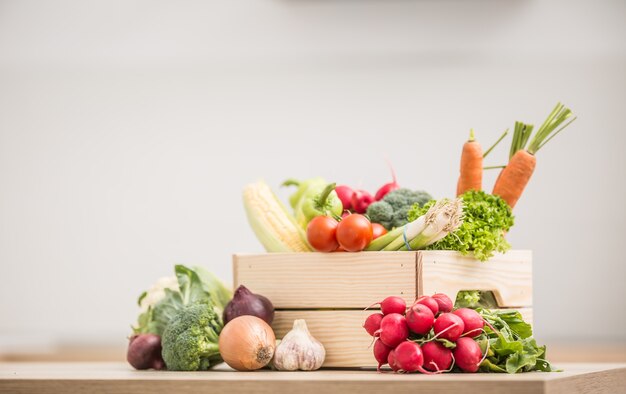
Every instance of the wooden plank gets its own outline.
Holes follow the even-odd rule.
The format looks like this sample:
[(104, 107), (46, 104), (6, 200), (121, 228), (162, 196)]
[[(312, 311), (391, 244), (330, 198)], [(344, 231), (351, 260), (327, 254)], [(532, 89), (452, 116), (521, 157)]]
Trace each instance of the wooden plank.
[(592, 393), (623, 393), (626, 386), (626, 364), (566, 364), (558, 365), (565, 371), (554, 373), (498, 374), (447, 374), (435, 376), (416, 374), (405, 374), (377, 373), (373, 371), (333, 370), (323, 370), (311, 372), (292, 372), (258, 371), (253, 373), (237, 372), (219, 366), (217, 371), (200, 372), (134, 371), (125, 363), (0, 363), (0, 392), (16, 394), (29, 393), (77, 393), (81, 392), (114, 394), (123, 393), (153, 394), (170, 393), (184, 394), (210, 391), (226, 394), (250, 393), (271, 394), (293, 393), (310, 394), (324, 393), (369, 394), (391, 391), (396, 394), (413, 394), (418, 390), (420, 394), (449, 394), (461, 392), (465, 394), (496, 394), (505, 391), (510, 394), (533, 393), (539, 394)]
[(361, 253), (276, 253), (256, 255), (235, 255), (233, 259), (235, 286), (243, 284), (252, 290), (269, 298), (277, 309), (338, 308), (363, 308), (390, 295), (399, 295), (412, 302), (416, 294), (416, 269), (414, 252), (365, 252)]
[(305, 319), (311, 334), (323, 344), (326, 350), (326, 355), (324, 367), (361, 367), (376, 366), (371, 347), (372, 339), (362, 327), (366, 317), (376, 311), (348, 310), (337, 311), (328, 310), (326, 311), (276, 311), (272, 326), (277, 338), (282, 338), (292, 327), (294, 319)]
[[(126, 347), (120, 341), (108, 345), (106, 350), (100, 345), (89, 344), (60, 346), (48, 351), (45, 349), (41, 352), (25, 352), (17, 351), (0, 353), (0, 362), (71, 362), (81, 361), (85, 362), (124, 361), (126, 357)], [(557, 342), (551, 341), (547, 342), (549, 360), (557, 366), (564, 362), (611, 363), (626, 363), (626, 343), (603, 343), (593, 342), (589, 339), (581, 342), (579, 339), (573, 347), (571, 342)]]
[[(371, 348), (372, 339), (362, 327), (363, 323), (368, 315), (377, 311), (347, 310), (334, 310), (312, 311), (308, 310), (290, 311), (281, 310), (276, 312), (272, 326), (277, 338), (281, 338), (290, 330), (295, 319), (305, 319), (310, 332), (316, 338), (325, 346), (326, 356), (324, 367), (375, 367), (376, 363)], [(532, 308), (520, 308), (519, 310), (525, 320), (532, 324)]]
[(460, 290), (481, 290), (492, 291), (500, 307), (521, 307), (532, 306), (532, 251), (514, 250), (503, 254), (499, 254), (486, 262), (477, 261), (470, 256), (463, 256), (456, 252), (442, 251), (417, 251), (417, 268), (418, 272), (417, 293), (429, 295), (440, 292), (448, 295), (453, 299)]

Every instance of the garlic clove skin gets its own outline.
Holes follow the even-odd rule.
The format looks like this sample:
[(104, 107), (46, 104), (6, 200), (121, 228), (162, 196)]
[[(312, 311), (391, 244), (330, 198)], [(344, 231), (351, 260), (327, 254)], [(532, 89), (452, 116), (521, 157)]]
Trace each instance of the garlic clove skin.
[(323, 364), (325, 357), (325, 349), (323, 345), (311, 335), (307, 328), (305, 320), (299, 319), (294, 321), (293, 329), (288, 332), (277, 346), (275, 351), (273, 364), (276, 369), (280, 371), (293, 371), (297, 370), (310, 371), (319, 369)]

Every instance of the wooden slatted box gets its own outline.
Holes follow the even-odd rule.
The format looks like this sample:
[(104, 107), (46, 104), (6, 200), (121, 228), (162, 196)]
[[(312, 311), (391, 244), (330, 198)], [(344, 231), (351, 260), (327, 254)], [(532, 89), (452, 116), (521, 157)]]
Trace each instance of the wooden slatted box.
[(294, 319), (305, 319), (312, 334), (324, 344), (327, 353), (324, 367), (370, 367), (376, 364), (371, 352), (371, 338), (362, 327), (363, 321), (371, 311), (363, 311), (368, 306), (390, 295), (404, 296), (409, 306), (417, 296), (444, 293), (454, 299), (459, 290), (479, 290), (492, 291), (500, 308), (515, 308), (521, 311), (527, 321), (532, 321), (532, 255), (530, 251), (516, 250), (495, 256), (487, 262), (481, 262), (455, 252), (442, 251), (387, 252), (335, 253), (299, 253), (239, 254), (233, 256), (234, 283), (235, 287), (243, 284), (252, 291), (268, 297), (276, 308), (275, 318), (272, 325), (278, 339), (290, 330)]

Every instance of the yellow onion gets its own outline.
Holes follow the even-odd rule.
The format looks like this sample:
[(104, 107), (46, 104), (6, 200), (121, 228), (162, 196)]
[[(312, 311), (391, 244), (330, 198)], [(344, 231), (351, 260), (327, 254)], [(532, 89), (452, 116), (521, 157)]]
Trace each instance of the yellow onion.
[(259, 369), (267, 365), (273, 357), (276, 344), (275, 335), (271, 327), (265, 321), (255, 316), (246, 315), (235, 318), (226, 324), (220, 334), (219, 339), (219, 347), (220, 353), (224, 361), (232, 368), (241, 371), (249, 371)]

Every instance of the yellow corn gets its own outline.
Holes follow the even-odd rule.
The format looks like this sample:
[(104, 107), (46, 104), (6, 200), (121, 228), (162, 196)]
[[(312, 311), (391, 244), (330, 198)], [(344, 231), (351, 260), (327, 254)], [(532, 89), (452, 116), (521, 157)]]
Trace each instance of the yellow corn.
[(249, 222), (256, 236), (268, 252), (306, 252), (311, 250), (306, 241), (305, 235), (303, 231), (297, 224), (294, 217), (288, 212), (283, 204), (264, 181), (259, 181), (245, 187), (243, 191), (243, 200), (246, 213)]

